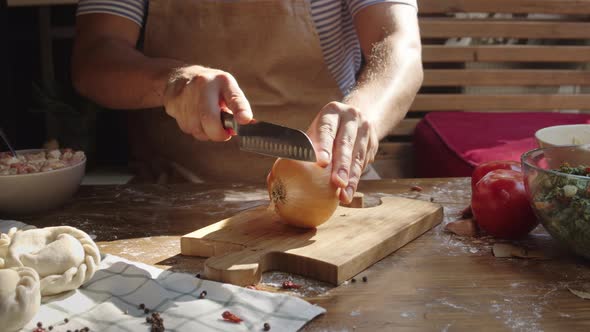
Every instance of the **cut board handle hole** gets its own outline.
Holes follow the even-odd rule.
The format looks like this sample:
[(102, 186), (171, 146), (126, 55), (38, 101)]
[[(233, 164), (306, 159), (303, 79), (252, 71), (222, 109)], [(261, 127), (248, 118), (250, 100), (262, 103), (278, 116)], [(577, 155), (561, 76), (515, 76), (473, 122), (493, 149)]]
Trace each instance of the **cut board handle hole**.
[(364, 206), (364, 194), (360, 192), (355, 192), (352, 200), (349, 204), (343, 204), (341, 201), (340, 206), (352, 208), (363, 208)]
[(373, 197), (369, 195), (370, 196), (366, 196), (361, 192), (356, 192), (353, 196), (351, 203), (347, 204), (340, 203), (340, 206), (350, 208), (368, 208), (378, 206), (382, 204), (381, 198), (377, 196)]

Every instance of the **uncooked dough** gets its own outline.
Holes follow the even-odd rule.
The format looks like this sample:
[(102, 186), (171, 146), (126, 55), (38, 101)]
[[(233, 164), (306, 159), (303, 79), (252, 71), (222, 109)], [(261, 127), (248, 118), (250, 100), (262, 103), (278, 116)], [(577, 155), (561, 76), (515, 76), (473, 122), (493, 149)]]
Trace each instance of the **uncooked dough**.
[(0, 269), (5, 268), (5, 258), (7, 254), (8, 250), (8, 248), (11, 242), (11, 238), (13, 237), (16, 232), (16, 227), (15, 229), (14, 227), (10, 229), (8, 233), (0, 233)]
[(28, 323), (35, 315), (39, 309), (41, 297), (39, 276), (34, 269), (26, 267), (16, 267), (18, 268), (4, 269), (0, 269), (0, 325), (3, 331), (15, 331), (20, 329)]
[[(41, 278), (51, 275), (62, 274), (72, 267), (80, 265), (84, 261), (85, 253), (82, 244), (75, 238), (68, 234), (65, 233), (57, 235), (56, 240), (47, 245), (36, 253), (21, 253), (20, 258), (23, 265), (34, 268)], [(53, 264), (46, 264), (49, 260)], [(61, 254), (65, 251), (68, 255)]]
[(35, 269), (41, 279), (40, 283), (41, 295), (45, 296), (52, 295), (76, 289), (93, 276), (100, 262), (100, 256), (98, 248), (92, 239), (84, 232), (76, 228), (68, 226), (56, 226), (37, 229), (19, 230), (11, 229), (9, 233), (0, 237), (0, 259), (4, 256), (4, 267), (30, 267)]

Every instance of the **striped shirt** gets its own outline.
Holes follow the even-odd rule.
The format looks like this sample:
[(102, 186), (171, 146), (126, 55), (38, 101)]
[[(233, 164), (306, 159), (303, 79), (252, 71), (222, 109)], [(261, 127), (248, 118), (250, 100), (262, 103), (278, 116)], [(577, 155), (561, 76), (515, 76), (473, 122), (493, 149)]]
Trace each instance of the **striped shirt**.
[[(398, 3), (410, 5), (417, 9), (417, 0), (309, 0), (311, 4), (311, 16), (320, 40), (320, 44), (325, 62), (343, 94), (348, 94), (356, 83), (356, 75), (360, 69), (362, 55), (360, 45), (353, 22), (353, 17), (361, 10), (371, 5), (386, 2)], [(147, 13), (148, 0), (80, 0), (77, 10), (77, 15), (93, 13), (107, 13), (127, 18), (142, 26), (145, 20)]]

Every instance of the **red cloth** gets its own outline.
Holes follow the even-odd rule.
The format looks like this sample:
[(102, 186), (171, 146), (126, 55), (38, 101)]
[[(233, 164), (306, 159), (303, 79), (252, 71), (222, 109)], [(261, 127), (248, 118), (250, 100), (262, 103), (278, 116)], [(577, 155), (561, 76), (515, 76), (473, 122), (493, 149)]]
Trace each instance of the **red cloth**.
[(541, 128), (557, 125), (590, 123), (590, 115), (582, 114), (546, 113), (535, 112), (529, 113), (521, 112), (509, 113), (471, 112), (429, 112), (416, 128), (413, 138), (415, 157), (415, 177), (440, 177), (471, 176), (474, 167), (483, 162), (495, 160), (511, 160), (520, 161), (521, 154), (538, 147), (533, 134)]

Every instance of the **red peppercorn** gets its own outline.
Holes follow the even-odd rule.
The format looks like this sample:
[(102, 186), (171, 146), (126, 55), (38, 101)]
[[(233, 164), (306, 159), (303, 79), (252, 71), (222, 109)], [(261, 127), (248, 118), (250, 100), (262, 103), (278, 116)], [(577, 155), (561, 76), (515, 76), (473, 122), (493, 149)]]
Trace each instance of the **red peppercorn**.
[(229, 311), (224, 311), (222, 314), (222, 318), (227, 321), (229, 321), (235, 323), (239, 323), (243, 320)]
[(412, 191), (416, 191), (420, 192), (424, 189), (422, 187), (415, 185), (416, 186), (412, 186), (411, 189)]
[(297, 289), (301, 287), (301, 285), (298, 285), (296, 284), (291, 281), (284, 281), (282, 285), (282, 288), (285, 289)]

